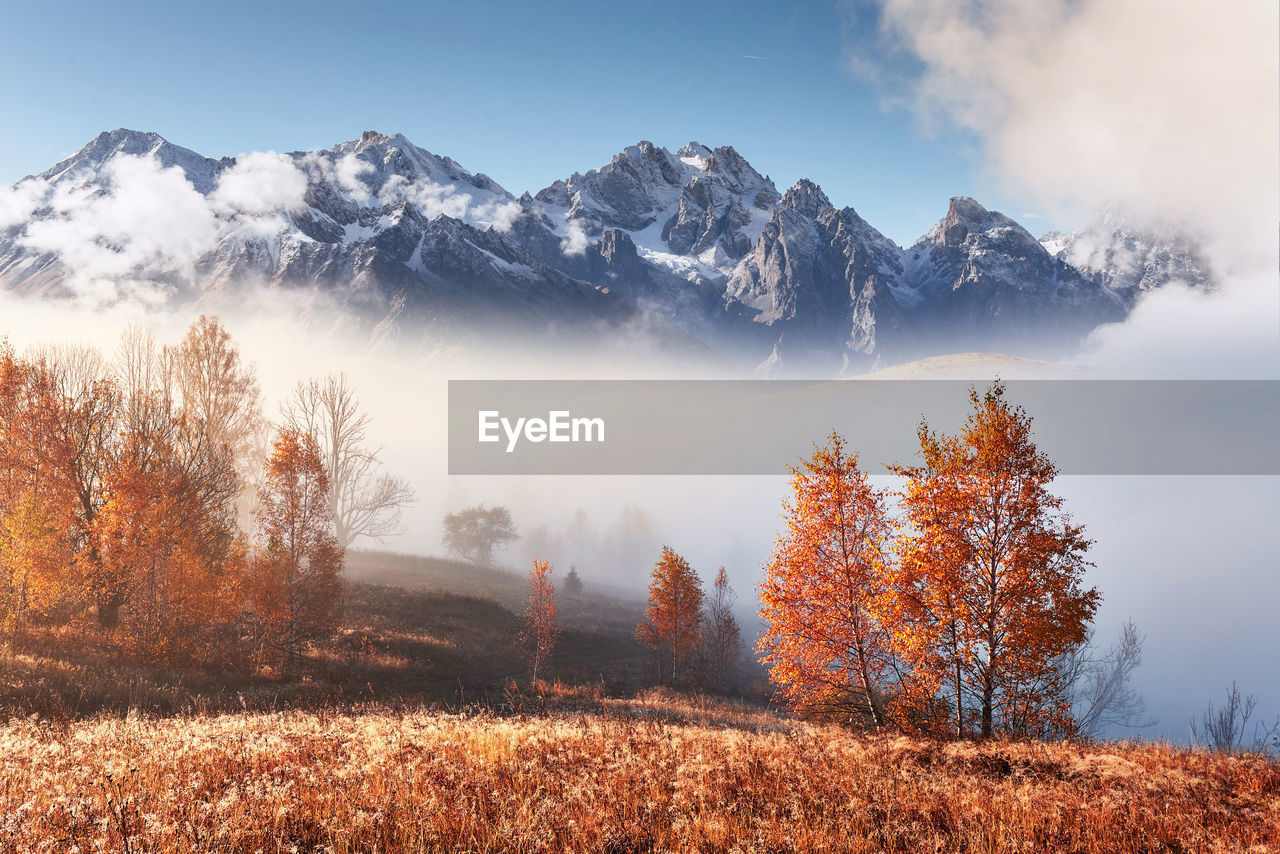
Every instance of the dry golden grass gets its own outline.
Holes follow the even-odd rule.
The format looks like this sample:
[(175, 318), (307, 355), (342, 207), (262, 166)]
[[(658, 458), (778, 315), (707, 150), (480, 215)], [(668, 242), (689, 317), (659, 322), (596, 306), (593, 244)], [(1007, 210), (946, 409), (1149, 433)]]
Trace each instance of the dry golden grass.
[(30, 717), (0, 725), (0, 851), (256, 852), (299, 851), (766, 851), (1035, 852), (1280, 851), (1280, 765), (1262, 758), (1209, 756), (1160, 746), (936, 743), (899, 737), (871, 738), (783, 718), (741, 705), (706, 701), (682, 704), (675, 695), (660, 693), (608, 705), (604, 713), (505, 717), (370, 709), (358, 713), (286, 712), (168, 718), (103, 718), (58, 724)]

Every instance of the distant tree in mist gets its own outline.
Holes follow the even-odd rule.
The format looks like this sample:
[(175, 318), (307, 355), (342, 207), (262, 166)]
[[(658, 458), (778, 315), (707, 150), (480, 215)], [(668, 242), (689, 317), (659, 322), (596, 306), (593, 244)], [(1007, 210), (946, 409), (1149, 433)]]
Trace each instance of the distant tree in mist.
[(1192, 719), (1190, 729), (1192, 743), (1218, 753), (1234, 753), (1249, 749), (1264, 750), (1266, 746), (1264, 741), (1247, 748), (1246, 744), (1247, 726), (1257, 706), (1257, 698), (1253, 695), (1243, 695), (1234, 680), (1227, 690), (1223, 703), (1219, 707), (1210, 701), (1198, 720)]
[(628, 504), (623, 507), (614, 523), (607, 529), (600, 543), (599, 554), (596, 564), (620, 579), (646, 569), (646, 556), (662, 546), (646, 512), (636, 505)]
[(577, 597), (581, 595), (583, 591), (583, 583), (580, 576), (577, 571), (575, 566), (571, 565), (570, 569), (565, 578), (564, 587), (566, 594), (572, 597)]
[(742, 643), (740, 629), (732, 611), (736, 597), (729, 583), (726, 569), (722, 566), (718, 570), (705, 606), (702, 654), (709, 687), (722, 691), (728, 686), (729, 677), (742, 658)]
[(445, 515), (443, 522), (444, 531), (443, 543), (449, 552), (465, 560), (481, 566), (491, 565), (496, 552), (519, 537), (508, 508), (504, 506), (487, 507), (482, 504)]
[(1144, 698), (1131, 684), (1132, 673), (1142, 664), (1143, 636), (1132, 622), (1124, 624), (1119, 641), (1104, 651), (1096, 646), (1092, 627), (1088, 632), (1085, 640), (1062, 657), (1059, 668), (1061, 682), (1065, 685), (1071, 706), (1077, 734), (1091, 738), (1101, 737), (1109, 728), (1141, 728), (1155, 725), (1159, 720), (1148, 715)]
[(380, 448), (372, 447), (368, 439), (369, 416), (360, 409), (359, 402), (343, 374), (298, 383), (292, 396), (281, 408), (286, 424), (314, 436), (329, 480), (329, 499), (335, 534), (340, 546), (347, 548), (361, 535), (380, 542), (400, 533), (401, 509), (415, 500), (415, 493), (406, 480), (381, 471)]
[(524, 624), (519, 636), (520, 647), (531, 664), (533, 685), (537, 684), (541, 667), (551, 655), (560, 632), (554, 587), (550, 579), (552, 567), (546, 560), (538, 558), (534, 562), (529, 574), (530, 591), (524, 615)]
[(701, 580), (685, 558), (664, 545), (659, 559), (652, 570), (648, 604), (644, 621), (637, 626), (636, 637), (643, 643), (660, 651), (665, 651), (671, 655), (671, 676), (674, 684), (678, 679), (680, 664), (696, 651), (702, 640), (702, 608), (704, 597)]

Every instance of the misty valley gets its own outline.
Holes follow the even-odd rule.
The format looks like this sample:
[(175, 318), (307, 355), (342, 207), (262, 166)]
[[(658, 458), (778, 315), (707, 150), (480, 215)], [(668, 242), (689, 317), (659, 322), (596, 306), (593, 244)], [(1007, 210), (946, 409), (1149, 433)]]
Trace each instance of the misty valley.
[(829, 0), (812, 3), (333, 3), (105, 4), (0, 4), (0, 418), (0, 854), (428, 854), (819, 854), (1200, 854), (1280, 852), (1280, 488), (1280, 258), (1280, 4), (1088, 0)]

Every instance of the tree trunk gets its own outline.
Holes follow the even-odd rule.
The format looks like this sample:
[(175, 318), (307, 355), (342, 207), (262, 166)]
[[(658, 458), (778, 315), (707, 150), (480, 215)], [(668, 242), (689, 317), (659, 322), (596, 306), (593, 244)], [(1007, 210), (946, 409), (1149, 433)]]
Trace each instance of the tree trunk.
[(859, 649), (857, 653), (859, 661), (859, 667), (861, 680), (865, 698), (873, 723), (877, 731), (883, 727), (884, 723), (882, 714), (873, 697), (870, 678), (864, 651)]
[(989, 672), (984, 678), (984, 685), (982, 715), (982, 738), (990, 738), (993, 733), (993, 704), (994, 684)]
[(123, 594), (116, 593), (98, 603), (97, 616), (99, 627), (105, 629), (114, 629), (119, 623), (119, 612), (124, 602)]
[(961, 691), (962, 685), (961, 666), (955, 626), (953, 622), (951, 627), (952, 639), (952, 652), (955, 662), (955, 693), (956, 715), (957, 734), (959, 738), (964, 738), (964, 725), (962, 695)]

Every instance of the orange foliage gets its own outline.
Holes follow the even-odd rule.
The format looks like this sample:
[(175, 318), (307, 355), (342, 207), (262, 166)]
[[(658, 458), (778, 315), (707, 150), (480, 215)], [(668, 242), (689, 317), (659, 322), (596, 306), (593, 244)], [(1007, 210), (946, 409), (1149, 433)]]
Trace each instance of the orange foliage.
[(94, 531), (98, 562), (96, 584), (102, 610), (121, 609), (125, 644), (136, 654), (165, 661), (182, 661), (218, 656), (224, 638), (236, 616), (239, 562), (231, 560), (231, 529), (228, 511), (233, 492), (225, 489), (214, 502), (209, 500), (199, 466), (183, 459), (179, 446), (165, 429), (147, 433), (130, 432), (123, 438), (118, 456), (109, 468), (106, 482), (108, 499), (97, 516)]
[(0, 616), (11, 625), (21, 624), (34, 615), (45, 615), (77, 590), (78, 580), (72, 572), (75, 494), (68, 472), (69, 450), (59, 434), (61, 407), (51, 372), (43, 364), (19, 361), (6, 343), (0, 346), (0, 610)]
[(701, 644), (702, 605), (704, 596), (700, 579), (685, 559), (668, 547), (664, 546), (652, 574), (645, 620), (637, 626), (636, 635), (641, 642), (658, 649), (668, 651), (672, 658), (672, 680), (676, 681), (680, 663)]
[(1057, 469), (1031, 442), (1030, 417), (1003, 399), (1004, 387), (997, 382), (983, 395), (970, 391), (974, 410), (959, 435), (945, 437), (920, 425), (922, 465), (890, 467), (906, 481), (899, 498), (906, 517), (895, 533), (882, 496), (874, 491), (837, 434), (792, 472), (793, 501), (787, 505), (787, 531), (779, 540), (761, 592), (763, 616), (770, 624), (757, 649), (789, 701), (801, 709), (863, 714), (876, 727), (892, 717), (899, 726), (965, 733), (1035, 735), (1070, 733), (1073, 723), (1059, 658), (1081, 642), (1100, 598), (1097, 590), (1082, 588), (1089, 542), (1047, 488)]
[(784, 505), (787, 530), (778, 540), (761, 589), (762, 617), (769, 624), (756, 649), (790, 702), (800, 709), (863, 718), (878, 728), (886, 722), (883, 684), (892, 671), (896, 600), (887, 556), (892, 530), (881, 496), (858, 468), (857, 455), (847, 453), (844, 439), (833, 432), (824, 446), (815, 448), (811, 457), (790, 469), (793, 498)]
[(973, 723), (984, 738), (996, 733), (1037, 734), (1070, 730), (1069, 705), (1054, 662), (1057, 657), (1081, 642), (1100, 598), (1098, 591), (1081, 587), (1090, 541), (1061, 509), (1064, 502), (1046, 489), (1058, 471), (1031, 441), (1030, 417), (1003, 399), (1004, 387), (997, 382), (981, 396), (971, 389), (972, 413), (958, 436), (938, 435), (922, 423), (919, 432), (923, 465), (893, 467), (907, 482), (901, 499), (910, 526), (901, 543), (905, 599), (929, 643), (915, 648), (913, 667), (949, 696), (955, 733), (963, 735)]
[(315, 440), (310, 435), (288, 427), (276, 438), (260, 492), (257, 514), (259, 549), (252, 566), (250, 593), (257, 619), (257, 653), (282, 652), (288, 664), (294, 664), (309, 641), (333, 631), (339, 615), (342, 587), (343, 550), (334, 537), (327, 478)]
[(550, 655), (560, 632), (553, 586), (550, 579), (551, 565), (545, 560), (536, 557), (529, 574), (530, 592), (524, 616), (524, 626), (519, 639), (532, 665), (532, 681), (537, 684), (540, 666)]

